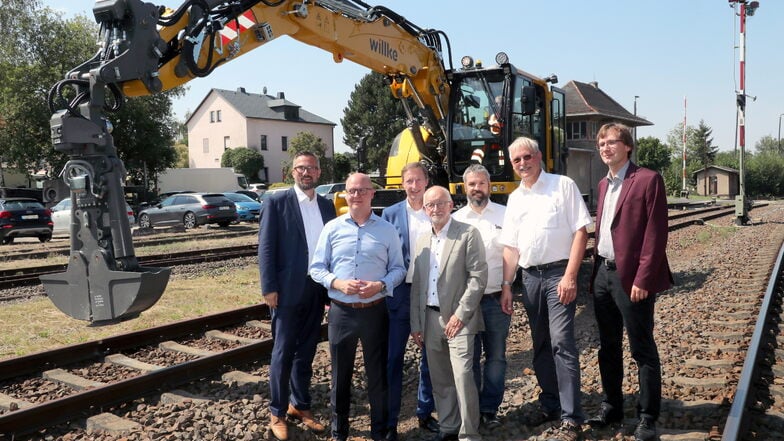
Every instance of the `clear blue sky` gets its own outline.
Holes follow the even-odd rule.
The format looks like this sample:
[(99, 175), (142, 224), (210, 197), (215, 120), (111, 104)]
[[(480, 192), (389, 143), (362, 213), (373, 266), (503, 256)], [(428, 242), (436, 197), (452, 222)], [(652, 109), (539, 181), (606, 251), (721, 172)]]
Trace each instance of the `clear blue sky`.
[[(695, 127), (702, 118), (713, 130), (714, 144), (724, 151), (735, 148), (735, 92), (739, 87), (739, 19), (727, 0), (687, 0), (651, 1), (606, 0), (595, 2), (576, 0), (530, 0), (482, 2), (459, 0), (388, 0), (384, 3), (368, 2), (387, 6), (421, 27), (443, 30), (451, 40), (453, 63), (457, 66), (462, 55), (470, 55), (490, 65), (498, 51), (506, 52), (515, 66), (538, 76), (557, 74), (562, 87), (569, 81), (597, 82), (602, 89), (632, 113), (636, 94), (638, 114), (655, 124), (638, 130), (638, 136), (656, 136), (666, 143), (669, 132), (684, 121), (684, 97), (688, 97), (687, 124)], [(196, 107), (211, 88), (235, 89), (240, 86), (258, 94), (266, 86), (270, 95), (283, 90), (287, 99), (337, 124), (334, 141), (338, 151), (344, 151), (340, 121), (354, 86), (369, 70), (352, 62), (334, 63), (330, 54), (284, 37), (272, 42), (217, 69), (211, 76), (190, 81), (187, 95), (174, 103), (178, 119)], [(784, 0), (759, 0), (760, 6), (755, 15), (747, 18), (746, 41), (746, 94), (758, 97), (755, 102), (748, 99), (746, 117), (746, 145), (750, 150), (763, 135), (778, 137), (779, 117), (784, 111), (784, 60), (781, 49), (784, 39)], [(92, 17), (93, 0), (44, 0), (45, 4), (68, 15), (83, 14)], [(153, 3), (176, 7), (179, 1), (166, 0)]]

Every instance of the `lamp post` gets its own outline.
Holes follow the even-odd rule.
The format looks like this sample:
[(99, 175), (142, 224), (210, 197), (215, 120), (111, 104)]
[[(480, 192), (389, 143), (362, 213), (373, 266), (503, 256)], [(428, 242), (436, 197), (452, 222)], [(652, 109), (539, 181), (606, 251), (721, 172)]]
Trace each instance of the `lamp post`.
[(782, 153), (781, 142), (781, 121), (783, 116), (784, 118), (784, 113), (783, 113), (779, 115), (778, 134), (778, 151), (780, 155)]
[[(633, 112), (635, 117), (637, 116), (637, 101), (639, 97), (638, 95), (635, 95), (634, 98)], [(636, 149), (637, 141), (637, 125), (636, 127), (637, 122), (635, 122), (634, 133), (633, 131), (635, 147)]]

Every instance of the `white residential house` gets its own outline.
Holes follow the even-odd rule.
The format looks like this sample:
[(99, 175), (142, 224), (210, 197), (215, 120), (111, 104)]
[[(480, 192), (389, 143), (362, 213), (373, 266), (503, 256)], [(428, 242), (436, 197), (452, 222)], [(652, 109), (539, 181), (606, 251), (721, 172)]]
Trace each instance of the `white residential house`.
[(334, 152), (334, 133), (335, 123), (306, 111), (299, 106), (285, 99), (284, 92), (279, 92), (276, 97), (267, 95), (265, 87), (262, 94), (249, 93), (241, 86), (235, 91), (212, 88), (187, 121), (188, 135), (189, 168), (211, 168), (220, 167), (220, 160), (223, 153), (227, 148), (246, 147), (261, 153), (264, 158), (265, 168), (258, 174), (261, 180), (269, 183), (282, 181), (284, 172), (282, 164), (289, 160), (288, 143), (301, 132), (309, 132), (322, 140), (327, 145), (326, 156), (331, 157)]

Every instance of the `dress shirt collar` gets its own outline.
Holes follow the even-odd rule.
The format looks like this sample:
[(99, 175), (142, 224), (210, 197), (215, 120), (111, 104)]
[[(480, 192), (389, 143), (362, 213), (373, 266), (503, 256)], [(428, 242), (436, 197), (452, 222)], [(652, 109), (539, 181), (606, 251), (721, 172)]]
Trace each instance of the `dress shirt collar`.
[(610, 183), (613, 183), (616, 179), (622, 181), (625, 179), (626, 174), (628, 171), (629, 166), (630, 162), (628, 159), (625, 164), (621, 167), (617, 174), (618, 175), (613, 176), (611, 170), (608, 170), (607, 178)]
[(435, 231), (432, 227), (432, 224), (431, 226), (431, 230), (432, 234), (440, 239), (441, 239), (445, 238), (448, 230), (451, 225), (451, 220), (452, 222), (451, 215), (449, 219), (447, 222), (441, 230), (437, 233)]
[(293, 186), (293, 187), (297, 197), (298, 202), (301, 203), (312, 202), (316, 200), (316, 196), (314, 192), (314, 198), (311, 198), (302, 190), (296, 185)]

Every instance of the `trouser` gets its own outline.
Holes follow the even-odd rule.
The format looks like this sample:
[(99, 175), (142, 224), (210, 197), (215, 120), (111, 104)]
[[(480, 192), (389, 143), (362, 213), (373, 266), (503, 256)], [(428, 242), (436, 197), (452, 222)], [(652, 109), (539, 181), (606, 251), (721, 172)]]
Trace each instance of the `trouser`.
[[(474, 354), (473, 373), (479, 393), (479, 408), (481, 413), (496, 414), (503, 399), (505, 388), (505, 374), (507, 365), (506, 354), (506, 344), (512, 317), (502, 311), (500, 303), (500, 291), (498, 295), (486, 294), (482, 297), (480, 307), (484, 320), (485, 330), (476, 335)], [(484, 366), (480, 361), (484, 352)]]
[(557, 287), (565, 271), (565, 266), (557, 266), (542, 271), (523, 269), (523, 290), (522, 297), (529, 321), (532, 335), (534, 356), (533, 365), (538, 382), (542, 391), (539, 397), (540, 404), (545, 412), (551, 413), (561, 409), (561, 418), (580, 424), (585, 420), (581, 403), (579, 355), (574, 335), (574, 319), (576, 308), (576, 300), (565, 306), (559, 300)]
[(388, 317), (385, 302), (365, 309), (357, 309), (337, 304), (333, 302), (328, 314), (329, 342), (332, 364), (332, 375), (330, 400), (332, 409), (331, 427), (333, 437), (347, 439), (349, 428), (348, 420), (351, 402), (351, 390), (357, 344), (361, 341), (367, 378), (367, 393), (370, 405), (371, 435), (373, 439), (382, 439), (387, 433), (388, 403), (388, 389), (386, 375), (386, 369), (388, 334)]
[(289, 306), (282, 306), (272, 309), (272, 332), (274, 340), (269, 372), (270, 398), (270, 413), (279, 417), (285, 416), (289, 403), (301, 410), (307, 410), (311, 408), (310, 386), (311, 382), (313, 361), (320, 336), (324, 309), (322, 293), (324, 288), (307, 277), (305, 303)]
[(639, 416), (656, 420), (660, 414), (661, 392), (661, 365), (657, 347), (653, 335), (654, 325), (655, 293), (650, 293), (646, 299), (636, 303), (631, 302), (630, 294), (626, 292), (616, 271), (608, 269), (602, 262), (598, 267), (594, 283), (594, 307), (600, 338), (600, 346), (598, 357), (601, 378), (606, 402), (615, 409), (623, 410), (623, 395), (622, 384), (624, 373), (622, 348), (624, 327), (627, 333), (632, 356), (638, 367), (638, 378), (640, 394), (637, 409)]

